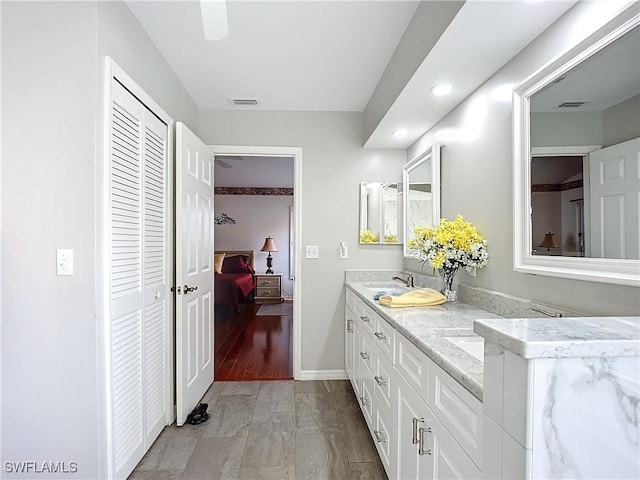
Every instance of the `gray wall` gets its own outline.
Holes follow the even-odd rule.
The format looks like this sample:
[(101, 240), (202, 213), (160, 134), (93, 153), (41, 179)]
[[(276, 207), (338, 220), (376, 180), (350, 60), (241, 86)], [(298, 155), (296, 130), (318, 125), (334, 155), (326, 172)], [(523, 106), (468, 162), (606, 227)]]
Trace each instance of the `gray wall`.
[[(76, 461), (78, 466), (77, 478), (105, 478), (104, 461), (100, 456), (103, 446), (99, 386), (95, 278), (96, 162), (102, 161), (100, 145), (103, 55), (112, 55), (167, 111), (197, 128), (197, 109), (124, 4), (84, 2), (2, 2), (2, 167), (1, 189), (2, 245), (1, 360), (2, 376), (1, 435), (3, 475), (5, 461)], [(74, 277), (55, 276), (56, 248), (72, 248), (75, 253)]]
[[(97, 6), (90, 3), (2, 3), (2, 350), (2, 424), (1, 435), (3, 475), (5, 461), (46, 460), (77, 461), (79, 477), (93, 478), (98, 475), (98, 444), (96, 330), (95, 309), (94, 202), (97, 58), (96, 53)], [(71, 248), (75, 250), (74, 276), (56, 276), (56, 248)]]
[[(261, 146), (281, 146), (302, 147), (302, 184), (299, 190), (302, 196), (302, 245), (320, 245), (320, 259), (301, 259), (302, 265), (301, 291), (302, 319), (301, 370), (344, 370), (343, 332), (344, 310), (344, 271), (348, 268), (397, 268), (401, 263), (401, 246), (366, 246), (358, 244), (359, 206), (359, 182), (364, 181), (400, 181), (402, 166), (406, 159), (405, 150), (366, 150), (362, 148), (363, 117), (357, 113), (238, 111), (205, 110), (200, 113), (199, 125), (201, 137), (207, 144)], [(345, 260), (338, 259), (339, 245), (342, 240), (349, 242), (349, 258)]]
[[(517, 85), (554, 57), (575, 43), (578, 38), (567, 33), (583, 31), (579, 27), (589, 21), (583, 15), (596, 9), (593, 4), (579, 3), (515, 57), (453, 111), (410, 147), (408, 158), (412, 158), (426, 146), (442, 140), (443, 129), (460, 133), (456, 139), (449, 137), (442, 150), (442, 215), (451, 219), (459, 212), (475, 224), (487, 239), (490, 258), (488, 266), (479, 271), (476, 278), (460, 273), (460, 281), (481, 287), (587, 314), (600, 315), (639, 315), (640, 297), (636, 288), (518, 273), (513, 271), (512, 112), (511, 98), (499, 99), (492, 95), (496, 88), (505, 85)], [(407, 267), (419, 272), (421, 267), (416, 261), (405, 261)], [(432, 270), (425, 266), (425, 274)]]
[(640, 136), (640, 95), (635, 96), (603, 111), (603, 148), (627, 141)]

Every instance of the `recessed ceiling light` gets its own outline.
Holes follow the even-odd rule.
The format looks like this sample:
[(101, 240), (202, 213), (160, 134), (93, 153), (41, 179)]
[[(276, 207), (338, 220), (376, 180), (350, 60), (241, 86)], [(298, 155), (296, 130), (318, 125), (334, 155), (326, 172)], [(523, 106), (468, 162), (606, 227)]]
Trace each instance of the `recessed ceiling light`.
[(395, 138), (404, 138), (406, 137), (408, 133), (407, 129), (399, 129), (392, 132), (392, 133)]
[(452, 85), (450, 84), (440, 84), (433, 86), (430, 91), (433, 95), (440, 96), (445, 96), (451, 93), (452, 89)]

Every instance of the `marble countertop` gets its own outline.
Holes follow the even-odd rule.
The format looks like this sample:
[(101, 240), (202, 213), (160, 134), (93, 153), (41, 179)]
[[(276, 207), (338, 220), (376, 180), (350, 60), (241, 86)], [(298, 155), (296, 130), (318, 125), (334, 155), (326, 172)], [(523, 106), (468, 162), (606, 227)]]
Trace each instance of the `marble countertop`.
[(548, 318), (488, 319), (475, 322), (474, 331), (486, 339), (524, 358), (605, 357), (640, 356), (640, 317), (570, 317), (566, 318)]
[(460, 338), (479, 337), (473, 330), (474, 321), (480, 319), (501, 319), (499, 316), (460, 302), (449, 302), (436, 306), (401, 308), (391, 308), (383, 306), (373, 299), (375, 292), (359, 282), (346, 281), (346, 286), (423, 352), (466, 388), (477, 398), (482, 401), (483, 395), (483, 362), (448, 339), (453, 337)]

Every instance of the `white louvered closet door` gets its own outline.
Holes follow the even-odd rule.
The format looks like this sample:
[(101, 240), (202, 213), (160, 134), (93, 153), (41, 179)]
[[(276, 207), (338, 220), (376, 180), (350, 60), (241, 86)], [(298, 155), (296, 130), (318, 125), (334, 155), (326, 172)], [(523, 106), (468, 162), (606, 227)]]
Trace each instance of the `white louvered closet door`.
[(167, 372), (168, 368), (166, 314), (167, 177), (167, 126), (115, 80), (113, 80), (113, 99), (111, 116), (110, 163), (110, 198), (111, 202), (110, 223), (111, 236), (110, 327), (110, 403), (112, 470), (115, 478), (126, 478), (159, 434), (166, 423), (167, 409)]

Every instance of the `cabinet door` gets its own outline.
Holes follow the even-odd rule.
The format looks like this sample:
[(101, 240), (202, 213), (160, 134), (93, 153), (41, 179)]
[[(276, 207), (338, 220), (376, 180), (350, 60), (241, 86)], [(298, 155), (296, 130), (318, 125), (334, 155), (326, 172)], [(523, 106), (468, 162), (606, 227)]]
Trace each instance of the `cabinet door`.
[(347, 307), (345, 307), (345, 370), (352, 384), (355, 383), (354, 375), (355, 347), (355, 316), (351, 310)]
[(428, 409), (425, 404), (418, 396), (404, 379), (398, 376), (397, 387), (398, 414), (397, 435), (398, 459), (397, 478), (404, 480), (425, 479), (433, 479), (433, 458), (430, 452), (418, 452), (419, 428), (427, 429), (425, 413)]
[(428, 427), (427, 432), (423, 435), (424, 449), (430, 452), (430, 457), (433, 463), (432, 470), (434, 479), (445, 480), (467, 480), (480, 479), (482, 476), (480, 471), (467, 454), (429, 410), (428, 409), (426, 420)]

